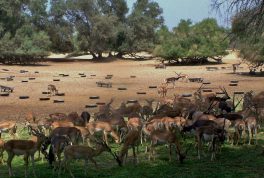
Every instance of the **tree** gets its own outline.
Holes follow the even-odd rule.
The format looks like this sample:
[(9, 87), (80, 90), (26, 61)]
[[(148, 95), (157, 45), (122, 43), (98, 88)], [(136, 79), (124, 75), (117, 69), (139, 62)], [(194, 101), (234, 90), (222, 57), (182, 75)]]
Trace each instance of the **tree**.
[(171, 63), (203, 63), (208, 62), (209, 57), (210, 58), (220, 61), (222, 56), (226, 54), (225, 50), (227, 49), (228, 44), (228, 40), (225, 39), (226, 30), (218, 25), (215, 19), (206, 19), (194, 25), (193, 26), (191, 20), (181, 20), (178, 26), (174, 28), (172, 32), (169, 32), (167, 28), (164, 27), (159, 30), (157, 34), (159, 37), (159, 43), (155, 49), (154, 54), (163, 58)]
[(245, 60), (243, 61), (249, 65), (250, 71), (254, 71), (259, 67), (262, 71), (262, 67), (264, 64), (264, 55), (263, 51), (264, 47), (263, 39), (264, 25), (264, 0), (233, 0), (229, 1), (225, 0), (212, 0), (214, 8), (219, 9), (225, 6), (227, 7), (226, 11), (229, 14), (233, 14), (229, 17), (232, 21), (232, 28), (230, 36), (232, 36), (232, 40), (236, 42), (237, 49), (240, 49), (240, 56)]
[(34, 60), (41, 58), (45, 56), (49, 50), (50, 43), (49, 38), (45, 31), (42, 31), (45, 25), (46, 13), (45, 9), (47, 1), (46, 0), (28, 1), (30, 0), (18, 1), (6, 1), (0, 0), (0, 54), (1, 62), (6, 63), (17, 63), (24, 64), (28, 63), (35, 62)]

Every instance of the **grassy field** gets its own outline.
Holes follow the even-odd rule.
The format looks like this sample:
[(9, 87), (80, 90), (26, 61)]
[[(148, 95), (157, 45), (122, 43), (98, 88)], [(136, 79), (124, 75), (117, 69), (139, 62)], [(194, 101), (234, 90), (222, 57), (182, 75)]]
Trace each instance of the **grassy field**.
[[(95, 158), (100, 168), (96, 169), (91, 162), (87, 168), (88, 177), (104, 177), (123, 178), (127, 177), (131, 178), (146, 177), (202, 177), (200, 178), (209, 177), (240, 177), (238, 178), (247, 177), (263, 177), (264, 173), (264, 169), (263, 165), (264, 161), (264, 156), (261, 155), (262, 151), (262, 146), (264, 143), (264, 133), (260, 132), (258, 135), (258, 145), (244, 145), (234, 146), (226, 143), (222, 148), (222, 152), (217, 155), (217, 159), (214, 161), (210, 161), (210, 154), (206, 151), (201, 160), (198, 160), (195, 148), (193, 146), (189, 151), (186, 159), (182, 165), (176, 159), (175, 153), (171, 162), (168, 159), (168, 149), (164, 146), (158, 146), (156, 149), (158, 154), (156, 161), (148, 161), (148, 153), (144, 152), (146, 145), (140, 146), (139, 153), (139, 163), (135, 166), (132, 161), (132, 153), (130, 149), (127, 164), (122, 167), (119, 167), (110, 154), (106, 152)], [(36, 164), (36, 173), (39, 178), (46, 178), (57, 177), (57, 172), (53, 173), (46, 160), (42, 161), (37, 159)], [(16, 157), (13, 161), (13, 170), (17, 178), (24, 177), (24, 167), (23, 156)], [(79, 178), (85, 177), (84, 172), (83, 161), (78, 161), (71, 163), (71, 167), (75, 176)], [(4, 165), (0, 165), (0, 177), (3, 178), (8, 177), (8, 172), (6, 164)], [(192, 137), (188, 137), (184, 143), (184, 148), (195, 139)], [(114, 151), (119, 151), (122, 146), (115, 144), (110, 145)], [(67, 172), (62, 174), (61, 177), (65, 178), (70, 177)], [(21, 138), (26, 138), (27, 134), (23, 132), (20, 134)], [(32, 168), (30, 165), (30, 173), (29, 177), (33, 177)], [(5, 153), (4, 157), (6, 161), (7, 156)]]

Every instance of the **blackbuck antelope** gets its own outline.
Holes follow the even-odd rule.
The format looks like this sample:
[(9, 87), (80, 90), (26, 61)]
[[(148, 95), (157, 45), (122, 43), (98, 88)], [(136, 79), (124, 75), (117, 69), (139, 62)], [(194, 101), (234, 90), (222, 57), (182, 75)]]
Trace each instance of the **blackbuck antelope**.
[(3, 132), (4, 133), (9, 133), (12, 138), (13, 136), (13, 140), (15, 138), (17, 133), (16, 134), (17, 126), (17, 125), (15, 121), (3, 121), (1, 122), (0, 123), (0, 139)]
[[(50, 144), (50, 146), (48, 156), (48, 160), (50, 165), (53, 166), (53, 170), (54, 170), (60, 166), (61, 162), (61, 155), (63, 152), (66, 146), (71, 145), (72, 145), (72, 143), (69, 137), (61, 135), (57, 135), (53, 137), (52, 137), (49, 144)], [(45, 145), (46, 147), (49, 145)]]
[(141, 133), (141, 130), (130, 130), (126, 136), (125, 136), (123, 145), (119, 155), (119, 159), (121, 160), (122, 164), (126, 162), (126, 160), (128, 153), (129, 148), (131, 147), (133, 151), (133, 161), (135, 165), (137, 163), (136, 148), (139, 145)]
[(200, 153), (202, 149), (202, 140), (206, 142), (209, 142), (209, 149), (211, 149), (212, 153), (211, 157), (211, 161), (213, 161), (215, 158), (216, 153), (217, 149), (218, 146), (222, 146), (219, 144), (223, 144), (226, 138), (225, 131), (223, 128), (217, 128), (211, 125), (207, 125), (209, 126), (202, 126), (197, 128), (195, 132), (197, 144), (198, 144), (198, 159), (201, 159)]
[(33, 129), (31, 129), (31, 133), (38, 138), (35, 140), (10, 140), (5, 143), (4, 148), (8, 155), (7, 163), (9, 172), (9, 177), (14, 176), (12, 169), (12, 161), (15, 155), (19, 156), (20, 155), (24, 155), (25, 167), (25, 177), (27, 177), (28, 165), (28, 159), (30, 156), (33, 168), (33, 173), (36, 178), (35, 167), (35, 163), (34, 156), (35, 152), (39, 149), (40, 146), (47, 138), (45, 135)]
[[(84, 160), (85, 164), (84, 165), (84, 170), (86, 176), (87, 174), (88, 161), (91, 161), (95, 166), (97, 169), (97, 164), (93, 157), (95, 157), (99, 155), (103, 152), (106, 151), (110, 153), (114, 156), (114, 159), (119, 163), (117, 164), (121, 165), (121, 162), (116, 154), (111, 151), (111, 150), (105, 142), (97, 142), (96, 147), (95, 149), (94, 149), (88, 146), (78, 145), (67, 146), (64, 150), (64, 158), (63, 162), (65, 166), (66, 170), (68, 170), (72, 178), (74, 178), (75, 177), (72, 172), (70, 168), (69, 163), (74, 160), (79, 159)], [(59, 171), (59, 175), (60, 173), (62, 171)]]
[(188, 79), (188, 75), (186, 74), (180, 74), (182, 73), (179, 74), (175, 72), (176, 76), (177, 77), (171, 77), (164, 79), (164, 82), (167, 84), (171, 83), (172, 85), (173, 83), (173, 88), (175, 88), (175, 82), (179, 80), (180, 79), (185, 80), (187, 83)]
[(55, 85), (49, 84), (48, 86), (48, 90), (50, 93), (50, 95), (54, 95), (58, 94), (58, 91)]
[(185, 159), (187, 153), (187, 149), (185, 153), (182, 150), (180, 143), (181, 135), (180, 136), (180, 131), (178, 128), (174, 128), (170, 130), (162, 130), (164, 131), (159, 130), (155, 130), (150, 133), (150, 139), (151, 141), (149, 158), (150, 161), (152, 157), (155, 161), (155, 146), (156, 146), (161, 143), (165, 144), (169, 144), (169, 159), (171, 162), (172, 158), (171, 156), (172, 154), (172, 146), (175, 145), (176, 147), (176, 152), (180, 163), (183, 163), (184, 158)]
[(97, 121), (92, 121), (94, 122), (89, 122), (86, 127), (87, 127), (91, 135), (93, 135), (97, 132), (103, 132), (103, 140), (108, 144), (106, 145), (110, 144), (108, 142), (108, 134), (110, 134), (114, 139), (116, 143), (120, 143), (120, 138), (118, 134), (109, 122)]

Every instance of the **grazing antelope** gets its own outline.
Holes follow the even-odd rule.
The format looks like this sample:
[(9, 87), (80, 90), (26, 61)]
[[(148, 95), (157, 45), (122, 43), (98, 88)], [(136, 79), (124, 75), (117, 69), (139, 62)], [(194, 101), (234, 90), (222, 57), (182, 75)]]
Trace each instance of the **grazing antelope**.
[(18, 134), (16, 133), (17, 127), (17, 125), (15, 121), (4, 121), (0, 122), (0, 137), (1, 139), (1, 134), (4, 133), (9, 133), (12, 138), (13, 136), (13, 140), (16, 136)]
[(209, 126), (202, 126), (197, 128), (196, 131), (195, 136), (196, 134), (196, 139), (198, 146), (198, 159), (201, 159), (200, 153), (202, 148), (202, 140), (206, 141), (204, 142), (209, 142), (210, 147), (208, 148), (212, 149), (211, 161), (213, 161), (215, 158), (217, 148), (217, 144), (221, 144), (224, 143), (225, 137), (226, 137), (224, 129), (220, 128), (213, 127), (212, 125), (207, 125)]
[(166, 83), (162, 83), (158, 88), (158, 94), (161, 95), (159, 96), (163, 98), (166, 97), (168, 89), (168, 84)]
[(135, 148), (136, 147), (139, 145), (140, 138), (141, 134), (141, 130), (130, 130), (124, 139), (123, 147), (122, 148), (119, 155), (119, 159), (121, 160), (122, 164), (126, 162), (127, 154), (128, 156), (128, 151), (129, 147), (131, 147), (133, 151), (133, 156), (134, 160), (133, 161), (135, 165), (137, 161), (137, 158)]
[(93, 135), (97, 132), (103, 132), (103, 138), (104, 138), (103, 140), (108, 144), (106, 145), (110, 144), (108, 142), (108, 134), (109, 134), (113, 137), (116, 142), (116, 143), (120, 143), (120, 139), (118, 133), (114, 130), (112, 126), (109, 122), (97, 121), (92, 121), (94, 122), (89, 122), (86, 127), (87, 127), (91, 135)]
[(255, 137), (255, 144), (257, 144), (257, 121), (255, 117), (248, 117), (245, 119), (246, 131), (246, 132), (248, 136), (248, 141), (249, 139), (248, 143), (249, 145), (251, 144), (251, 140)]
[(7, 163), (9, 172), (9, 177), (14, 176), (11, 165), (12, 163), (12, 161), (15, 155), (19, 156), (20, 155), (24, 155), (25, 166), (25, 177), (27, 177), (28, 165), (28, 159), (30, 156), (32, 163), (33, 169), (33, 173), (36, 178), (35, 167), (35, 163), (34, 156), (35, 152), (39, 149), (40, 146), (47, 138), (45, 135), (31, 128), (31, 133), (38, 138), (35, 140), (10, 140), (5, 143), (4, 148), (8, 155)]
[(150, 133), (150, 137), (151, 143), (150, 148), (149, 161), (152, 157), (155, 161), (155, 146), (156, 146), (161, 143), (165, 144), (169, 144), (169, 159), (171, 162), (172, 158), (171, 159), (172, 152), (172, 145), (175, 145), (176, 147), (176, 152), (180, 163), (183, 163), (184, 158), (185, 159), (187, 153), (187, 149), (185, 155), (182, 151), (182, 149), (180, 143), (181, 136), (180, 135), (180, 131), (178, 128), (174, 128), (170, 130), (162, 130), (164, 131), (159, 130), (155, 130)]
[[(56, 168), (59, 168), (61, 163), (61, 155), (63, 152), (66, 146), (71, 145), (72, 145), (72, 143), (69, 137), (61, 135), (57, 135), (53, 137), (52, 137), (50, 141), (50, 146), (49, 150), (48, 157), (49, 164), (54, 166), (53, 168), (53, 172)], [(46, 146), (47, 148), (47, 145)], [(59, 161), (56, 161), (57, 160)]]
[[(95, 157), (99, 155), (103, 152), (106, 151), (112, 154), (120, 166), (121, 164), (121, 163), (116, 154), (114, 154), (105, 142), (98, 142), (97, 141), (96, 148), (94, 149), (88, 146), (78, 145), (67, 146), (64, 150), (64, 158), (63, 162), (65, 166), (66, 170), (68, 170), (72, 178), (74, 178), (75, 177), (72, 172), (70, 168), (69, 163), (73, 160), (80, 159), (84, 160), (85, 164), (84, 165), (84, 171), (86, 176), (87, 174), (87, 172), (88, 160), (94, 163), (94, 164), (97, 169), (97, 164), (93, 157)], [(60, 175), (60, 170), (59, 173)]]
[(55, 85), (49, 84), (48, 86), (48, 90), (50, 93), (50, 95), (54, 94), (52, 95), (57, 95), (58, 93), (58, 91)]

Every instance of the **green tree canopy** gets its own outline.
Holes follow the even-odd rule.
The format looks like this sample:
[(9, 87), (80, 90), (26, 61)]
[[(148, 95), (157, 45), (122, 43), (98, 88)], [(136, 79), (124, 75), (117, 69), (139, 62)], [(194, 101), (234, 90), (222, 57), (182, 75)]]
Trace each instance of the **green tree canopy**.
[(225, 50), (227, 49), (228, 45), (228, 41), (225, 37), (226, 33), (226, 30), (218, 25), (215, 19), (208, 18), (198, 23), (193, 25), (190, 20), (181, 20), (178, 26), (174, 28), (171, 33), (166, 27), (161, 28), (157, 33), (159, 39), (159, 43), (155, 49), (154, 53), (159, 56), (167, 60), (171, 63), (200, 63), (207, 62), (209, 57), (220, 61), (222, 55), (226, 54)]

